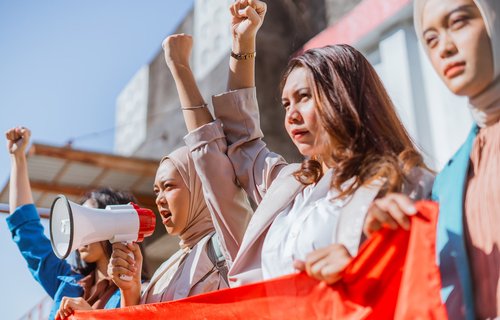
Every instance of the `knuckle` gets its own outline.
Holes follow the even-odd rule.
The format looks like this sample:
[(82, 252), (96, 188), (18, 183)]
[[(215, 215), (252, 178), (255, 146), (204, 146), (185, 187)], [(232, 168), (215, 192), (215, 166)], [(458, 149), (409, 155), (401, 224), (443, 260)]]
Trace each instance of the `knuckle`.
[(384, 212), (381, 212), (381, 213), (377, 215), (377, 220), (380, 222), (387, 222), (389, 219), (388, 215)]

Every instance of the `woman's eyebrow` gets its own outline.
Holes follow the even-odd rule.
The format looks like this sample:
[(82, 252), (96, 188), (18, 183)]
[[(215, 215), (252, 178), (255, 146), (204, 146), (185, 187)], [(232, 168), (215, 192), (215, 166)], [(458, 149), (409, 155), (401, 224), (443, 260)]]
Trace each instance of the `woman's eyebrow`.
[[(459, 11), (470, 11), (474, 6), (470, 4), (466, 4), (468, 5), (463, 5), (456, 8), (452, 10), (443, 17), (442, 21), (447, 21), (451, 15)], [(427, 28), (429, 29), (424, 30), (422, 34), (425, 35), (425, 33), (426, 33), (432, 29), (434, 28), (432, 27)]]
[(469, 11), (474, 8), (474, 5), (468, 4), (467, 5), (463, 5), (456, 8), (448, 13), (445, 17), (447, 19), (454, 13), (460, 11)]

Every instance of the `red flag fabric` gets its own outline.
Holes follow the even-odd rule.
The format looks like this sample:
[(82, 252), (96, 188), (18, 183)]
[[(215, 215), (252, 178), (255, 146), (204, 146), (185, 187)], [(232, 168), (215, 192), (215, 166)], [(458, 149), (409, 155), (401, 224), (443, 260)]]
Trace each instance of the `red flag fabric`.
[(77, 311), (69, 318), (74, 320), (85, 319), (188, 319), (357, 319), (447, 319), (446, 311), (440, 297), (441, 282), (438, 268), (435, 262), (435, 234), (438, 210), (438, 205), (431, 202), (418, 202), (417, 206), (418, 214), (412, 217), (411, 231), (384, 229), (372, 236), (363, 246), (343, 273), (342, 280), (331, 286), (313, 279), (302, 273), (230, 289), (199, 295), (176, 301), (117, 309), (93, 311)]

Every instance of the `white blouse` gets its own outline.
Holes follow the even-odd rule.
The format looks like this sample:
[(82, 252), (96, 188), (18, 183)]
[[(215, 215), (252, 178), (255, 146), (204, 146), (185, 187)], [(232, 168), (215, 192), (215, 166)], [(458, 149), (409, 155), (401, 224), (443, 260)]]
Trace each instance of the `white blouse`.
[(273, 222), (266, 236), (263, 246), (262, 255), (262, 267), (264, 280), (296, 272), (293, 266), (294, 259), (305, 260), (307, 254), (315, 250), (332, 244), (335, 238), (341, 208), (347, 203), (350, 197), (343, 199), (334, 199), (339, 192), (330, 188), (333, 170), (329, 169), (317, 184), (307, 186), (286, 209), (279, 214)]

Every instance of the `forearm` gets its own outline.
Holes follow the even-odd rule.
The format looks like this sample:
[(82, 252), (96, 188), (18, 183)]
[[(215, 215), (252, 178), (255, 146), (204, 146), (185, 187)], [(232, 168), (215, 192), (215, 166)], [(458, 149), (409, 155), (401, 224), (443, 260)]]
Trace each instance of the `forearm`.
[(140, 303), (140, 289), (138, 290), (132, 289), (130, 290), (120, 290), (121, 294), (121, 307), (125, 307), (137, 305)]
[[(251, 58), (244, 60), (238, 60), (230, 56), (230, 58), (228, 81), (228, 91), (254, 87), (255, 85), (255, 58)], [(256, 38), (253, 36), (248, 39), (233, 38), (232, 51), (237, 54), (251, 53), (256, 51)]]
[(19, 155), (11, 155), (11, 171), (9, 191), (9, 202), (11, 214), (16, 208), (22, 205), (27, 204), (34, 203), (33, 199), (28, 175), (27, 162), (26, 157), (23, 153)]
[(175, 82), (179, 97), (183, 112), (184, 119), (188, 130), (190, 132), (208, 123), (213, 121), (213, 118), (209, 111), (206, 107), (192, 109), (194, 107), (203, 105), (205, 102), (200, 92), (193, 74), (189, 66), (181, 65), (175, 65), (170, 68)]

